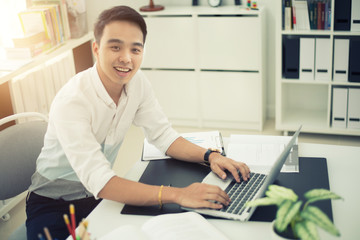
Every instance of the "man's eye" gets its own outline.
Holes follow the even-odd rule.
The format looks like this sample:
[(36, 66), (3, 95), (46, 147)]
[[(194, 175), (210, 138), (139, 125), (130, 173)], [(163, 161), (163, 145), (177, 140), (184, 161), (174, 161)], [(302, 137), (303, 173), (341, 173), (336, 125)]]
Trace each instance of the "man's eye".
[(111, 46), (111, 49), (115, 51), (121, 50), (120, 49), (120, 47), (116, 46)]
[(135, 53), (141, 53), (141, 50), (136, 48), (134, 48), (133, 51)]

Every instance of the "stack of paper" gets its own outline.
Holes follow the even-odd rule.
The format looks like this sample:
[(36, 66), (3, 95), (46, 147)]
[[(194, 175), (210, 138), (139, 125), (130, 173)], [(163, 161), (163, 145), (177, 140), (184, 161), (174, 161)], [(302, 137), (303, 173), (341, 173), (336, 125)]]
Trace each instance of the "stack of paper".
[[(253, 135), (231, 135), (227, 150), (227, 157), (231, 158), (237, 161), (240, 161), (245, 163), (250, 167), (251, 171), (264, 173), (268, 172), (291, 138), (290, 136), (275, 136)], [(292, 151), (282, 169), (282, 172), (298, 172), (298, 164), (297, 147), (294, 147)]]
[[(181, 134), (182, 137), (191, 142), (197, 145), (207, 149), (208, 148), (213, 148), (218, 149), (224, 152), (224, 148), (221, 135), (219, 131), (209, 131), (207, 132), (199, 132), (185, 133)], [(144, 139), (143, 160), (157, 160), (166, 159), (170, 158), (170, 157), (166, 155), (158, 149), (153, 145), (148, 142), (147, 139)]]

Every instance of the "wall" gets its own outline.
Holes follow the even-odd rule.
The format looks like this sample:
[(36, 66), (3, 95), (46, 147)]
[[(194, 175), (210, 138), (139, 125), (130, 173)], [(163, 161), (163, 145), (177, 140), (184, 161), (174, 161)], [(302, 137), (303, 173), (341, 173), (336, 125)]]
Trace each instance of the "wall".
[[(267, 54), (266, 59), (267, 80), (266, 87), (267, 91), (266, 104), (267, 114), (267, 118), (274, 118), (275, 116), (275, 44), (275, 16), (281, 12), (276, 9), (275, 0), (258, 0), (258, 7), (266, 7), (266, 32), (267, 36), (265, 41), (266, 41)], [(87, 10), (89, 29), (93, 29), (93, 25), (101, 11), (116, 5), (126, 5), (138, 10), (142, 6), (148, 5), (150, 0), (122, 0), (118, 1), (112, 0), (102, 0), (100, 1), (87, 1)], [(165, 6), (190, 6), (193, 0), (154, 0), (154, 5), (159, 4)], [(234, 5), (234, 1), (230, 0), (223, 0), (223, 5)], [(204, 6), (208, 6), (207, 0), (198, 0), (200, 5)], [(247, 0), (242, 0), (243, 4), (245, 4)]]

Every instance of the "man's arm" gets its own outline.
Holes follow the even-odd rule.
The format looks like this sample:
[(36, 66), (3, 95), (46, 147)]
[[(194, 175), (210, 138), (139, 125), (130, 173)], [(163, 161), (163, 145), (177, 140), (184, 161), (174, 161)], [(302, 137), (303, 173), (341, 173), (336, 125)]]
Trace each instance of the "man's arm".
[[(209, 159), (210, 166), (213, 172), (217, 174), (220, 178), (225, 179), (227, 175), (226, 174), (225, 170), (229, 171), (233, 176), (238, 183), (240, 180), (238, 172), (240, 172), (244, 180), (247, 181), (249, 177), (250, 170), (247, 165), (241, 162), (238, 162), (231, 159), (223, 156), (219, 153), (214, 152), (210, 154)], [(192, 143), (181, 137), (179, 137), (171, 144), (166, 153), (168, 155), (176, 159), (185, 161), (201, 163), (204, 162), (204, 155), (207, 150), (197, 145)]]
[[(162, 191), (161, 196), (161, 204), (171, 203), (175, 203), (185, 207), (196, 208), (210, 208), (219, 209), (229, 204), (230, 200), (226, 193), (219, 188), (219, 187), (206, 184), (194, 183), (184, 188), (169, 187), (165, 186), (161, 190), (159, 186), (149, 185), (124, 179), (116, 176), (110, 179), (101, 191), (99, 193), (97, 197), (112, 200), (132, 205), (141, 206), (155, 205), (159, 204), (159, 192)], [(218, 202), (217, 204), (208, 200), (212, 200)]]

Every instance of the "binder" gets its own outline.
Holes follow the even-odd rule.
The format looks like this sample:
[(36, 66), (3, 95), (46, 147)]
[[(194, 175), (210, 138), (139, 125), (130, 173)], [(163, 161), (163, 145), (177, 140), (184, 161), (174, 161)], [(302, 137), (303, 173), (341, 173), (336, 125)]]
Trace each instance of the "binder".
[(347, 120), (347, 111), (348, 93), (348, 89), (346, 88), (333, 88), (332, 117), (332, 127), (337, 128), (346, 128)]
[(331, 64), (330, 57), (331, 59), (330, 43), (330, 39), (328, 38), (316, 38), (315, 68), (315, 80), (326, 81), (330, 81), (331, 76), (330, 75), (330, 68)]
[(351, 0), (335, 0), (335, 4), (334, 6), (335, 10), (334, 17), (334, 30), (337, 31), (349, 31), (350, 29), (351, 8)]
[(337, 82), (347, 82), (348, 80), (349, 57), (349, 50), (350, 40), (348, 39), (335, 39), (334, 42), (334, 63), (333, 76), (333, 80)]
[(298, 37), (290, 36), (285, 36), (283, 40), (283, 77), (285, 78), (294, 79), (298, 79), (299, 77), (299, 52), (300, 42)]
[(315, 38), (300, 38), (300, 71), (299, 76), (300, 74), (300, 80), (314, 80), (314, 70), (315, 58), (314, 60), (315, 54)]
[(352, 9), (351, 16), (351, 31), (360, 31), (360, 0), (352, 0), (351, 9)]
[(352, 82), (360, 82), (360, 37), (354, 37), (350, 38), (350, 42), (349, 61), (349, 81)]
[(360, 104), (359, 106), (360, 98), (360, 88), (349, 88), (348, 104), (347, 126), (349, 128), (356, 129), (360, 129)]

